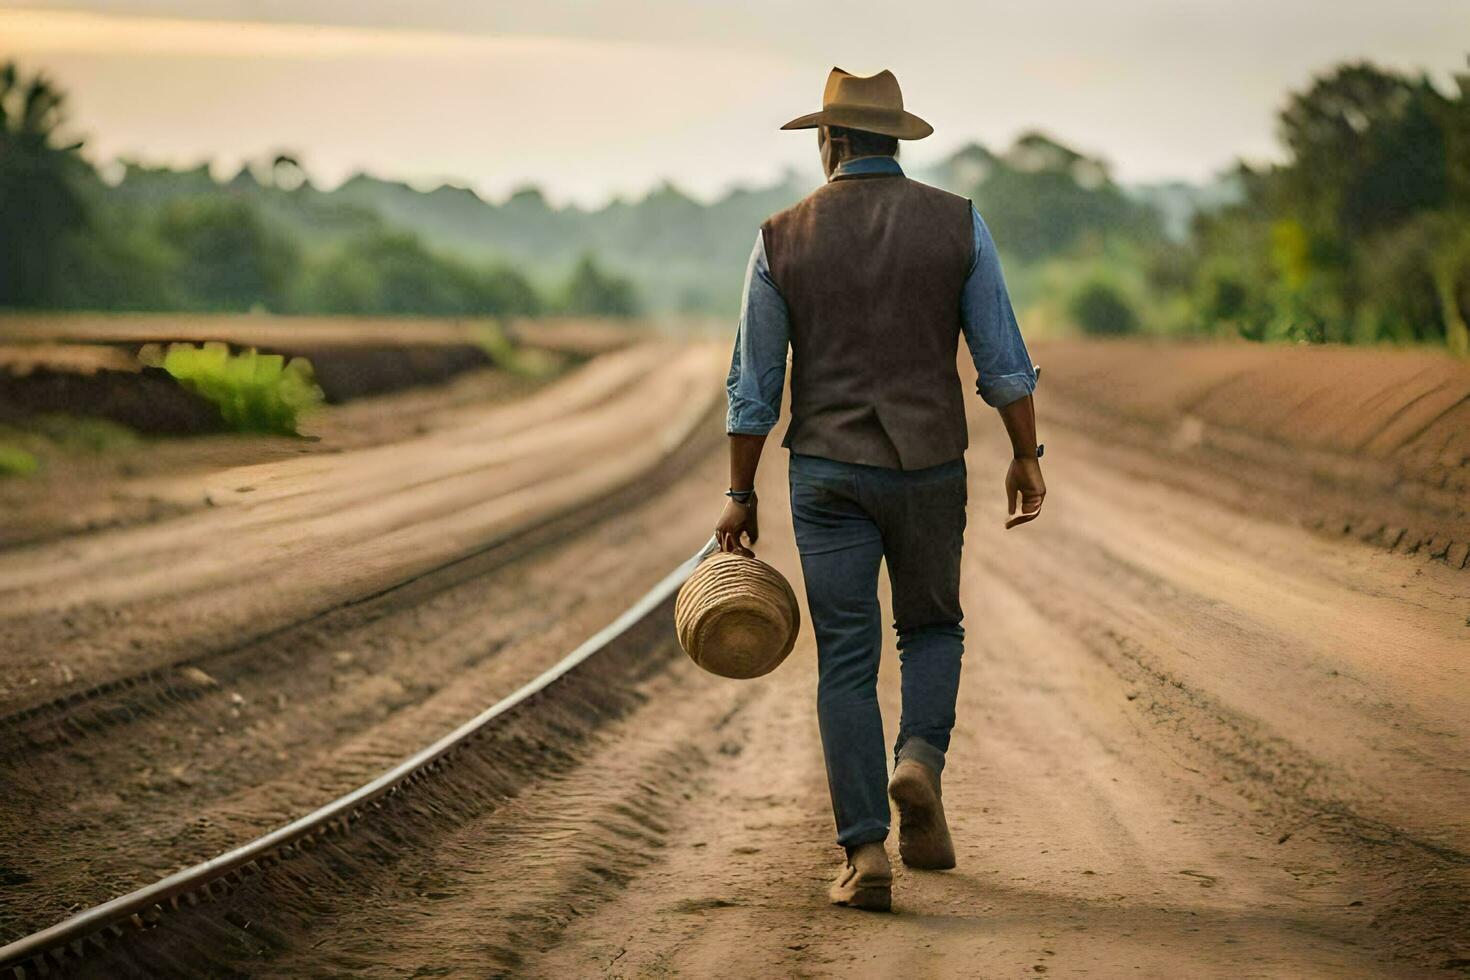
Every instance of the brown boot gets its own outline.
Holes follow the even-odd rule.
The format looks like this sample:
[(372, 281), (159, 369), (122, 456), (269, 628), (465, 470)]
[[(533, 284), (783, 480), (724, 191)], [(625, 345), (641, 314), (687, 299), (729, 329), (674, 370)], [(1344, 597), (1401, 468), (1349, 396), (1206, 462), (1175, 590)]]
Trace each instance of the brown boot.
[(943, 807), (939, 773), (916, 760), (905, 758), (898, 762), (888, 788), (889, 794), (900, 812), (900, 857), (906, 865), (915, 869), (941, 870), (955, 868), (956, 858)]
[(829, 897), (833, 904), (874, 911), (889, 911), (891, 907), (891, 868), (883, 842), (876, 841), (859, 845), (849, 851), (846, 863), (829, 890)]

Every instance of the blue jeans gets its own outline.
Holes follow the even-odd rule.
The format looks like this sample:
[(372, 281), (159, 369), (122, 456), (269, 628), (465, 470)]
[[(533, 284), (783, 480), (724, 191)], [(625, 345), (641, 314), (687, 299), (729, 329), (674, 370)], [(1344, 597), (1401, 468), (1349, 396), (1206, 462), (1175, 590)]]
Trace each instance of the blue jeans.
[(818, 716), (839, 844), (849, 847), (886, 838), (889, 828), (886, 756), (876, 689), (882, 640), (876, 580), (881, 559), (887, 560), (901, 668), (902, 711), (893, 759), (909, 757), (942, 771), (954, 721), (964, 636), (959, 598), (959, 571), (967, 501), (966, 474), (963, 458), (921, 470), (905, 471), (792, 454), (789, 468), (792, 512), (818, 654)]

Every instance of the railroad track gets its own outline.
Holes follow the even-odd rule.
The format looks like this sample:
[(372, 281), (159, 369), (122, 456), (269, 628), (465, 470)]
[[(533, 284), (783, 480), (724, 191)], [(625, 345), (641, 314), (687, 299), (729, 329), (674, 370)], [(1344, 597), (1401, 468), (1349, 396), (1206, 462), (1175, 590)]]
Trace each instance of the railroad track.
[[(0, 947), (0, 968), (18, 978), (84, 971), (96, 975), (165, 975), (183, 971), (190, 941), (180, 935), (190, 929), (190, 912), (254, 886), (253, 901), (268, 896), (272, 870), (320, 851), (341, 852), (350, 838), (363, 837), (368, 847), (403, 833), (397, 823), (414, 806), (413, 799), (449, 768), (473, 755), (479, 769), (491, 768), (505, 778), (532, 762), (545, 766), (552, 752), (546, 736), (576, 741), (638, 702), (637, 684), (664, 667), (674, 646), (671, 613), (674, 594), (696, 565), (715, 545), (713, 538), (618, 617), (539, 676), (383, 774), (302, 817), (238, 847)], [(482, 787), (490, 797), (512, 795), (515, 789), (502, 778)], [(551, 766), (570, 764), (570, 758), (552, 759)]]

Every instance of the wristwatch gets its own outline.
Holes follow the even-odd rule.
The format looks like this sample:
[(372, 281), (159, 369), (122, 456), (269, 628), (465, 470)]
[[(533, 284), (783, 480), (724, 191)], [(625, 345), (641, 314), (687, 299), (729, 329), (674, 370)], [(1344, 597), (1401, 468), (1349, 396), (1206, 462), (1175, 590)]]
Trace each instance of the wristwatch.
[[(1038, 443), (1035, 450), (1034, 457), (1039, 459), (1043, 456), (1045, 447), (1043, 443)], [(1028, 458), (1026, 455), (1016, 455), (1016, 459)]]

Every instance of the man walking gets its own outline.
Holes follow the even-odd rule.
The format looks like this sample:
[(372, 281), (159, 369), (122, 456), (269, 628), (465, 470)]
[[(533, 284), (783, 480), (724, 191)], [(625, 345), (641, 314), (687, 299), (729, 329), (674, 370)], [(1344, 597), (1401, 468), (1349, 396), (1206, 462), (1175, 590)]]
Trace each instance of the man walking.
[[(881, 911), (891, 907), (891, 872), (886, 850), (891, 795), (900, 813), (900, 856), (910, 868), (947, 869), (956, 863), (942, 805), (940, 776), (953, 727), (963, 645), (958, 578), (968, 495), (963, 455), (968, 443), (964, 400), (956, 362), (961, 335), (974, 359), (980, 397), (1000, 411), (1014, 451), (1005, 484), (1011, 528), (1038, 516), (1045, 493), (1031, 397), (1036, 377), (1013, 314), (995, 248), (983, 221), (967, 200), (906, 178), (896, 159), (899, 139), (923, 139), (933, 128), (904, 109), (898, 82), (890, 71), (862, 78), (834, 68), (827, 81), (822, 110), (793, 120), (782, 129), (815, 129), (827, 184), (762, 225), (747, 269), (744, 300), (729, 378), (730, 490), (715, 533), (721, 549), (747, 554), (759, 535), (754, 481), (766, 435), (777, 421), (791, 347), (790, 488), (793, 520), (818, 650), (818, 715), (838, 840), (847, 858), (829, 894), (834, 903)], [(889, 781), (876, 687), (881, 643), (877, 574), (887, 559), (901, 667), (902, 708)]]

